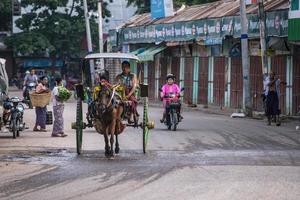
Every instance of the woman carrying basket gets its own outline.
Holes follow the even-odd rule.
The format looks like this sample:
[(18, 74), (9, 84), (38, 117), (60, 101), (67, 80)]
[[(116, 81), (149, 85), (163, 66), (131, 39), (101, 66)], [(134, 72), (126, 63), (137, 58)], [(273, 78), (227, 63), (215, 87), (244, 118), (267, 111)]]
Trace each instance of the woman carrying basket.
[[(33, 129), (33, 131), (37, 131), (46, 132), (46, 126), (47, 110), (46, 106), (44, 107), (37, 107), (35, 108), (36, 112), (36, 121), (35, 125)], [(48, 84), (48, 80), (47, 77), (41, 77), (40, 81), (37, 87), (36, 88), (36, 93), (40, 94), (45, 92), (49, 92), (49, 89), (45, 86)], [(40, 129), (37, 128), (40, 127)]]

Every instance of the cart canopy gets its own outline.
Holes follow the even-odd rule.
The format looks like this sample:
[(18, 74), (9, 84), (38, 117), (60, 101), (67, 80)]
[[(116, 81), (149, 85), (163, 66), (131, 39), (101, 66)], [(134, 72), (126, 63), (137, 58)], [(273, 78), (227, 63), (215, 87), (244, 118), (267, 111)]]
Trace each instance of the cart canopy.
[(104, 58), (111, 59), (125, 59), (125, 60), (127, 59), (134, 60), (138, 62), (139, 60), (139, 59), (136, 55), (128, 53), (92, 53), (94, 54), (90, 54), (85, 57), (85, 59), (100, 59)]

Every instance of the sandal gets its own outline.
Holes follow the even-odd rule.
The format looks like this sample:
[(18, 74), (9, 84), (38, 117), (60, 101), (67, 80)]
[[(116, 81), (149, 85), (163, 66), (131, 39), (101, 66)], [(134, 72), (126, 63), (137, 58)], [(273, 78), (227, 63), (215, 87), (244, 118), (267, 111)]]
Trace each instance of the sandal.
[(68, 135), (64, 133), (59, 134), (62, 136), (60, 137), (67, 137)]
[(61, 137), (61, 135), (57, 134), (52, 134), (51, 137)]

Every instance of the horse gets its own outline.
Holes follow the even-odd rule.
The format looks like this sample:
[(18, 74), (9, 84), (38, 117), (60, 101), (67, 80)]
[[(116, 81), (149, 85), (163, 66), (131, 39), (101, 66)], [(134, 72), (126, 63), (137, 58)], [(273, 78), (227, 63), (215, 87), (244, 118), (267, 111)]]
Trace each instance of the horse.
[[(120, 110), (122, 110), (121, 99), (117, 94), (112, 85), (101, 85), (101, 88), (95, 100), (95, 114), (94, 125), (97, 132), (104, 135), (105, 147), (105, 156), (109, 158), (113, 158), (115, 154), (119, 154), (120, 148), (119, 146), (118, 135), (122, 133), (125, 127), (126, 126), (122, 124)], [(114, 141), (115, 143), (114, 136), (116, 141), (114, 150)]]

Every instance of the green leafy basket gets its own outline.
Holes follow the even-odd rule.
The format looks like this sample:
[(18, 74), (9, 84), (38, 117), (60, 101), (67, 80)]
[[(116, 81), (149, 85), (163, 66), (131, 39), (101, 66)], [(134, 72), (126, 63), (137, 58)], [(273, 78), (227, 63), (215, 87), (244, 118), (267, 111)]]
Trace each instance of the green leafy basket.
[(64, 102), (68, 100), (69, 100), (72, 95), (72, 92), (70, 91), (66, 88), (62, 86), (61, 86), (59, 87), (58, 88), (58, 100)]

